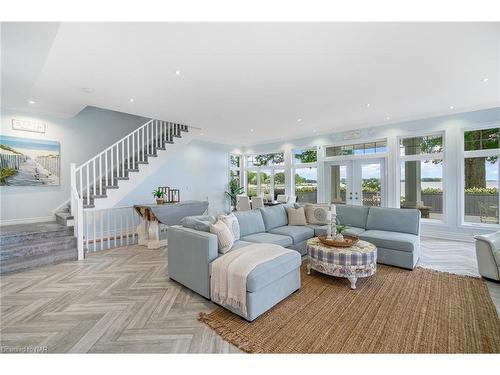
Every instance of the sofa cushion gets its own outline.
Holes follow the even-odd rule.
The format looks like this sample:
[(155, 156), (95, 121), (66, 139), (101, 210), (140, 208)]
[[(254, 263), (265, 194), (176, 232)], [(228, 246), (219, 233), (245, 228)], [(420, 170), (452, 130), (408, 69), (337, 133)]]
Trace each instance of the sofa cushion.
[(259, 265), (251, 271), (247, 278), (247, 292), (253, 292), (257, 291), (279, 279), (290, 272), (300, 267), (301, 263), (301, 257), (298, 252), (291, 250), (289, 252), (262, 264)]
[(238, 220), (240, 228), (240, 240), (244, 236), (256, 233), (265, 232), (265, 227), (263, 219), (261, 213), (259, 209), (247, 211), (240, 211), (234, 212), (234, 214)]
[(284, 226), (288, 224), (288, 217), (285, 209), (282, 204), (277, 206), (267, 207), (261, 208), (259, 209), (262, 215), (265, 225), (266, 231), (279, 227)]
[(241, 240), (256, 243), (270, 243), (280, 245), (284, 247), (288, 247), (288, 246), (292, 245), (293, 241), (291, 237), (277, 234), (263, 232), (261, 233), (256, 233), (242, 237), (241, 236)]
[(272, 229), (269, 233), (288, 236), (292, 238), (294, 244), (302, 242), (313, 237), (314, 237), (314, 229), (310, 228), (306, 226), (299, 226), (287, 225), (289, 226), (284, 226)]
[(366, 227), (367, 230), (377, 230), (407, 233), (419, 235), (420, 211), (416, 209), (406, 209), (388, 208), (370, 207)]
[(390, 249), (408, 252), (412, 252), (418, 249), (419, 245), (419, 236), (407, 233), (402, 233), (389, 231), (373, 230), (367, 230), (359, 235), (360, 238), (364, 240), (374, 244), (375, 246)]
[(196, 216), (191, 216), (185, 217), (180, 221), (181, 225), (187, 228), (193, 229), (201, 231), (209, 232), (210, 225), (215, 223), (217, 219), (213, 216), (207, 215), (200, 215)]
[(364, 206), (344, 205), (336, 205), (337, 217), (339, 224), (346, 225), (352, 227), (362, 228), (366, 228), (367, 218), (369, 212), (369, 208)]
[[(316, 236), (322, 235), (326, 235), (327, 230), (327, 226), (325, 225), (311, 225), (313, 224), (307, 226), (313, 229), (314, 229), (315, 235)], [(358, 236), (362, 233), (365, 232), (365, 229), (356, 227), (349, 226), (343, 233)]]

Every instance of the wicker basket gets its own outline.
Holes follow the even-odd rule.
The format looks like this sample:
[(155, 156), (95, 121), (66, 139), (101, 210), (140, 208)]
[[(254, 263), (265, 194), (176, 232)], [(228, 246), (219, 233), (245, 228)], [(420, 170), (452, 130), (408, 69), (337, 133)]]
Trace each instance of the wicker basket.
[(355, 236), (348, 235), (344, 235), (344, 240), (342, 241), (338, 241), (332, 238), (333, 239), (328, 239), (327, 240), (326, 235), (322, 235), (318, 236), (318, 238), (322, 243), (328, 246), (335, 247), (350, 247), (352, 246), (359, 241), (359, 238)]

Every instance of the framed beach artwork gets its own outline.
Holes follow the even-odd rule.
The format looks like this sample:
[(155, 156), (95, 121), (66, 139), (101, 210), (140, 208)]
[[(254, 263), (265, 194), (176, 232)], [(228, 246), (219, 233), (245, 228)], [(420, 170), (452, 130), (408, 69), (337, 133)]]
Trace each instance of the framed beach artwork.
[(55, 186), (60, 185), (60, 142), (0, 135), (0, 185), (5, 186)]

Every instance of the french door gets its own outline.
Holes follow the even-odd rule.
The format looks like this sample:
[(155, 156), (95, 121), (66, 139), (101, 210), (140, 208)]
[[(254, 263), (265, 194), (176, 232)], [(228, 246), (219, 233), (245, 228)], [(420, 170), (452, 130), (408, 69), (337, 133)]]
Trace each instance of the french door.
[(325, 162), (325, 177), (327, 198), (331, 203), (338, 204), (360, 205), (367, 206), (386, 206), (385, 160), (382, 158), (374, 158), (372, 159), (365, 159), (334, 161)]

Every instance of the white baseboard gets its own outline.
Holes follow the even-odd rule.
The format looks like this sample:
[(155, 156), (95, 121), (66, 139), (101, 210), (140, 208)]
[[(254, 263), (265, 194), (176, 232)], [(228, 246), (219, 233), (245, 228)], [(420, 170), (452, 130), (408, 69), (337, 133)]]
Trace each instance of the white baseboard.
[(474, 238), (473, 235), (461, 233), (446, 231), (445, 231), (422, 230), (420, 235), (422, 236), (420, 237), (428, 237), (441, 239), (458, 241), (469, 242), (474, 242)]
[(24, 218), (18, 219), (0, 220), (0, 225), (3, 226), (19, 224), (26, 224), (44, 222), (55, 221), (56, 220), (54, 216), (48, 216), (44, 217)]

